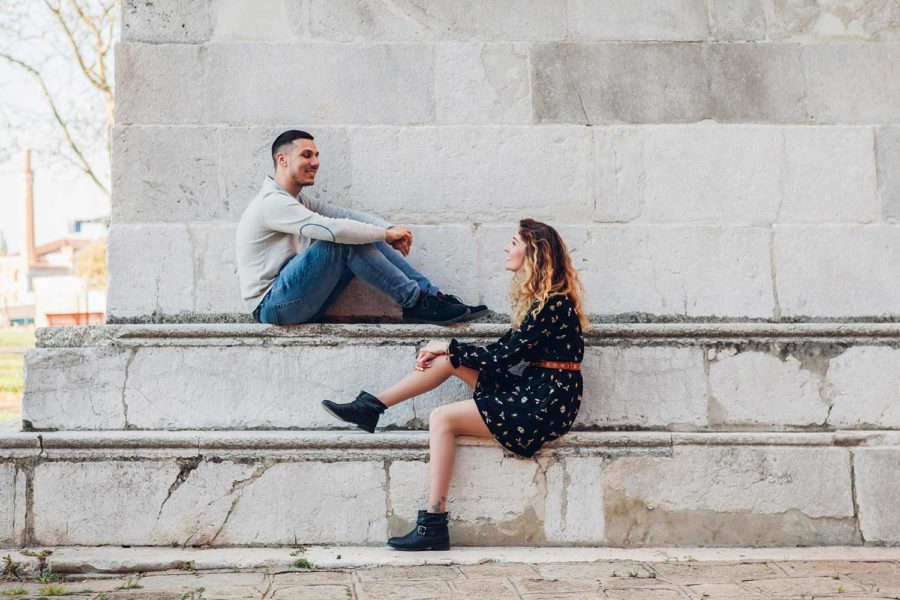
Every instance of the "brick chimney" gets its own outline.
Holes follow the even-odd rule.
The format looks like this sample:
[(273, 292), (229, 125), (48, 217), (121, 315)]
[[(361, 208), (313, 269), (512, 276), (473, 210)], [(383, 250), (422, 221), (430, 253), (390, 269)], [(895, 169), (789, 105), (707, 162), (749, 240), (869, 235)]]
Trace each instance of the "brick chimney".
[(36, 258), (34, 228), (34, 209), (33, 186), (33, 173), (31, 167), (31, 150), (26, 148), (24, 169), (26, 190), (25, 188), (25, 211), (24, 209), (25, 226), (23, 240), (24, 245), (23, 254), (27, 270), (36, 263)]

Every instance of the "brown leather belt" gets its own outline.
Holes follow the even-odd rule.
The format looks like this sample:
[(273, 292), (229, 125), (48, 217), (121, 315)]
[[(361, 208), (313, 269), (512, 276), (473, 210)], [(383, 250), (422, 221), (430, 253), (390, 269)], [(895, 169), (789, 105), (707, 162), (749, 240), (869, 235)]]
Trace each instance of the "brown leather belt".
[(554, 369), (581, 371), (581, 362), (549, 361), (536, 361), (528, 363), (532, 366)]

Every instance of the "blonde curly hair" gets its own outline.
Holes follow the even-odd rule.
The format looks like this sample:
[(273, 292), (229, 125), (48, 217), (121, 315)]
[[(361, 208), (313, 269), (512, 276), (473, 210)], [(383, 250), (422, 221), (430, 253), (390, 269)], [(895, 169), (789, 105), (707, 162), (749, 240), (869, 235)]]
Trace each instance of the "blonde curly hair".
[(584, 288), (577, 270), (573, 267), (567, 248), (559, 234), (554, 228), (544, 223), (530, 219), (524, 219), (519, 222), (519, 234), (526, 246), (523, 266), (512, 278), (509, 294), (511, 305), (511, 324), (513, 329), (519, 328), (529, 312), (536, 317), (551, 295), (559, 294), (569, 296), (574, 304), (582, 330), (588, 330), (589, 323), (584, 310), (582, 299)]

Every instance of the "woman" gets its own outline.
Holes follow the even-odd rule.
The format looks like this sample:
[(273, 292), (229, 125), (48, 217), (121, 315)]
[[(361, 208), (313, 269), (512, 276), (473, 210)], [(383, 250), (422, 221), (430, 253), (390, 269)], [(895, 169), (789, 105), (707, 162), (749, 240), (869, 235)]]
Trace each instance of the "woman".
[[(430, 414), (430, 485), (428, 509), (419, 511), (416, 528), (406, 535), (389, 539), (388, 544), (400, 550), (449, 550), (447, 497), (455, 455), (456, 436), (493, 437), (506, 448), (521, 457), (531, 457), (542, 445), (568, 432), (578, 412), (583, 391), (580, 369), (584, 349), (583, 331), (587, 326), (580, 295), (582, 286), (561, 237), (551, 226), (529, 219), (520, 221), (520, 229), (506, 248), (506, 269), (514, 272), (510, 293), (512, 328), (496, 342), (483, 347), (457, 342), (430, 341), (418, 354), (415, 371), (393, 386), (374, 396), (363, 391), (352, 403), (338, 404), (325, 400), (322, 406), (336, 417), (373, 433), (381, 413), (391, 406), (437, 387), (451, 376), (457, 376), (474, 389), (474, 398), (438, 407)], [(531, 363), (520, 376), (508, 370), (523, 360)]]

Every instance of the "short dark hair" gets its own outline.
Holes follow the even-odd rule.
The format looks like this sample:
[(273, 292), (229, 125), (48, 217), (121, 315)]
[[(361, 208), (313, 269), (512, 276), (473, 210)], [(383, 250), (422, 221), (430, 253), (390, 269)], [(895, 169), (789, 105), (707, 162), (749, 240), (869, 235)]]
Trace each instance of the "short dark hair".
[(298, 139), (303, 139), (314, 140), (314, 137), (310, 133), (300, 130), (288, 130), (277, 136), (272, 145), (271, 152), (273, 161), (273, 165), (277, 168), (277, 163), (276, 156), (278, 152), (283, 151), (283, 148)]

